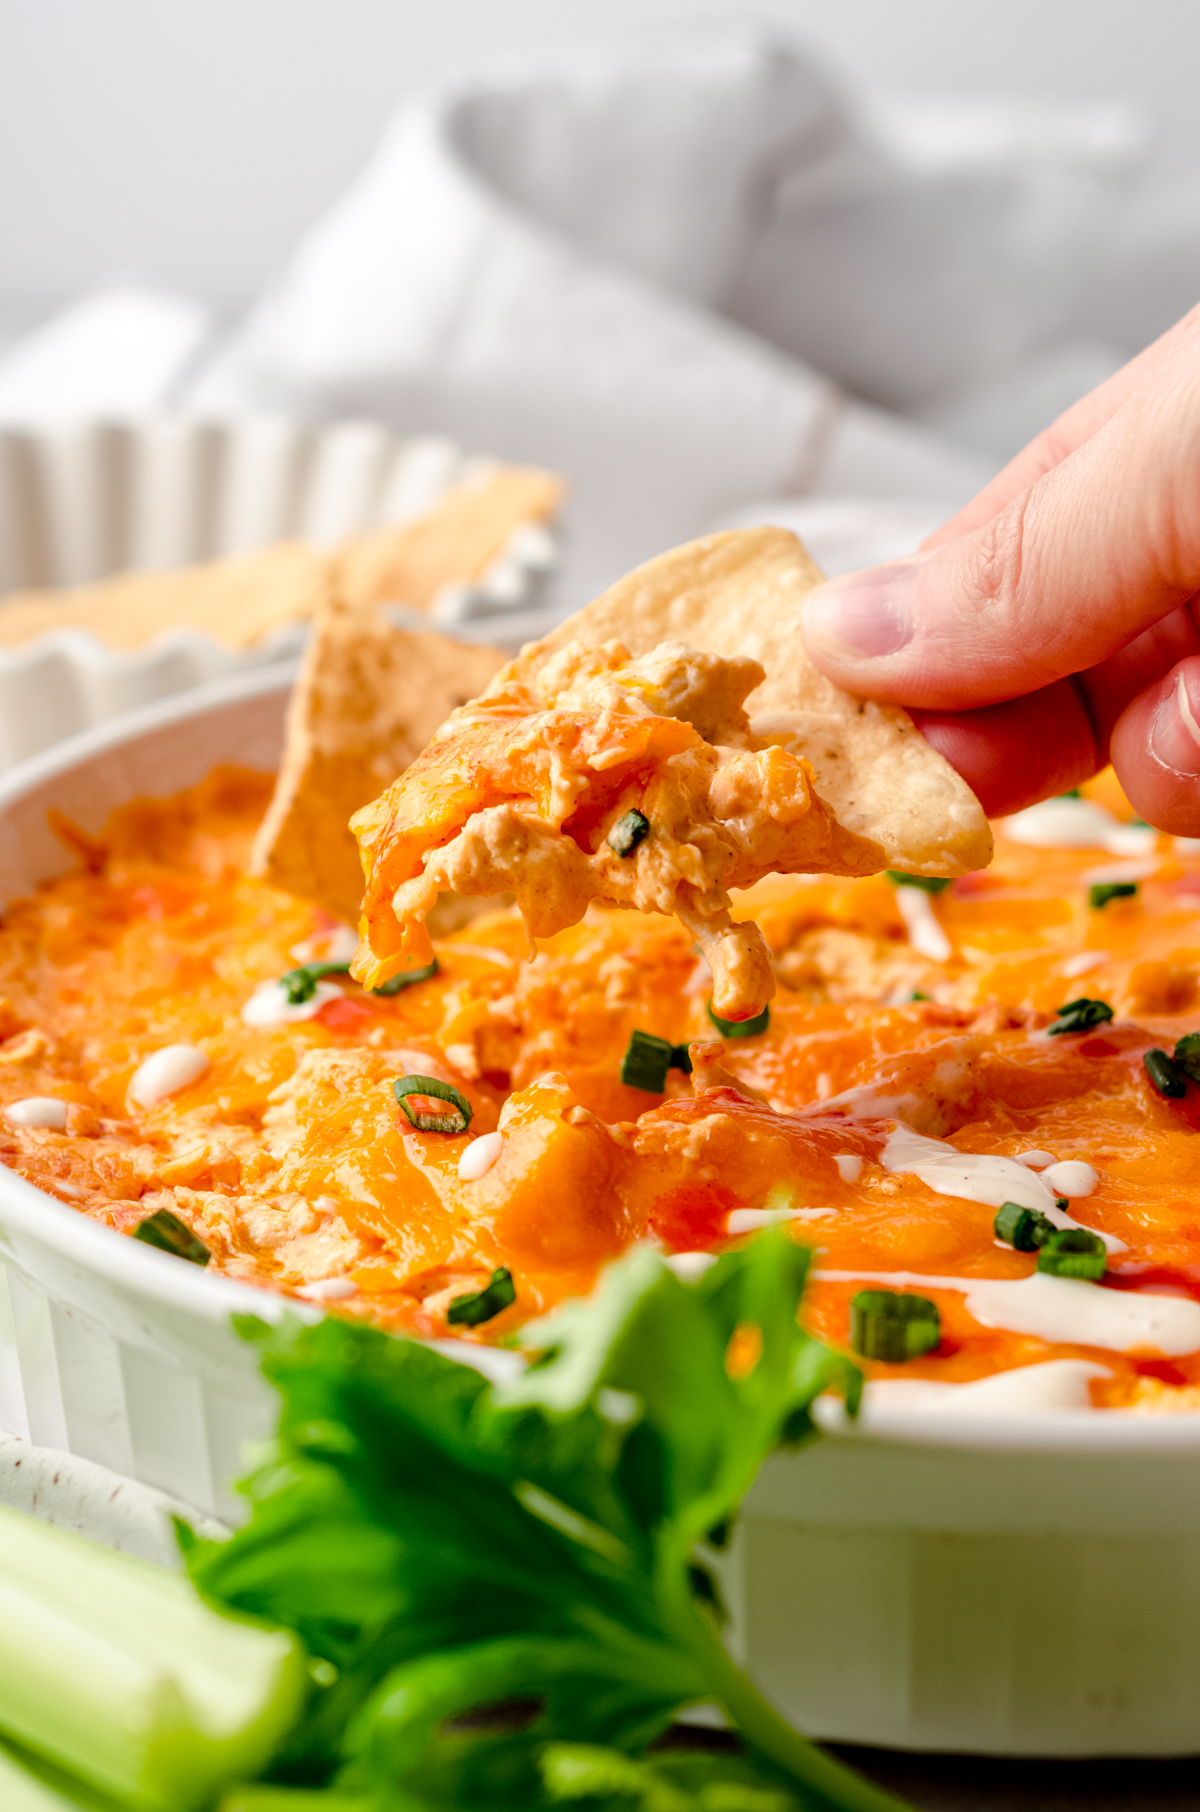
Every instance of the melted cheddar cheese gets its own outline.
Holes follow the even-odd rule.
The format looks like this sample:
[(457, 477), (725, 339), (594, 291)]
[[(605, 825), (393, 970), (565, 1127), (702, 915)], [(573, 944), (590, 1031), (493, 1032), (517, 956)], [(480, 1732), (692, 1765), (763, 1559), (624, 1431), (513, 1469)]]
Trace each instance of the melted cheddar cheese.
[[(317, 909), (245, 876), (246, 853), (271, 788), (267, 778), (228, 768), (176, 800), (137, 802), (116, 814), (100, 840), (73, 835), (81, 865), (8, 908), (0, 935), (0, 1138), (4, 1162), (43, 1189), (122, 1232), (166, 1206), (207, 1244), (216, 1270), (285, 1293), (341, 1279), (337, 1312), (424, 1334), (446, 1334), (448, 1304), (510, 1267), (516, 1303), (466, 1338), (492, 1340), (594, 1281), (600, 1266), (639, 1239), (678, 1253), (715, 1252), (773, 1218), (819, 1248), (818, 1277), (804, 1311), (815, 1330), (842, 1344), (857, 1279), (898, 1277), (938, 1302), (943, 1338), (936, 1351), (903, 1367), (868, 1366), (873, 1375), (963, 1381), (1057, 1357), (1093, 1360), (1096, 1403), (1154, 1409), (1200, 1403), (1200, 1351), (1064, 1337), (982, 1319), (970, 1285), (1028, 1279), (1035, 1259), (995, 1242), (991, 1205), (943, 1190), (894, 1161), (897, 1134), (978, 1160), (1027, 1154), (1091, 1166), (1096, 1187), (1068, 1201), (1071, 1217), (1110, 1240), (1106, 1281), (1071, 1288), (1200, 1303), (1200, 1086), (1167, 1100), (1148, 1081), (1142, 1055), (1200, 1026), (1200, 853), (1154, 838), (1134, 895), (1089, 907), (1089, 878), (1114, 868), (1101, 851), (1030, 848), (1000, 839), (994, 866), (958, 881), (929, 905), (951, 954), (937, 962), (914, 946), (890, 881), (771, 877), (731, 903), (734, 921), (758, 920), (778, 984), (766, 1033), (721, 1042), (707, 1017), (713, 977), (689, 930), (676, 920), (593, 906), (530, 949), (519, 909), (489, 913), (436, 945), (438, 973), (388, 998), (335, 976), (307, 1017), (248, 1025), (245, 1005), (268, 982), (346, 935)], [(390, 1083), (408, 1072), (452, 1081), (474, 1108), (468, 1133), (416, 1131), (398, 1111)], [(632, 1030), (692, 1044), (693, 1075), (671, 1070), (661, 1097), (622, 1084), (619, 1070)], [(146, 1058), (180, 1043), (198, 1053), (204, 1070), (146, 1106), (129, 1087)], [(1113, 1022), (1079, 1035), (1048, 1036), (1057, 1007), (1081, 993), (1112, 1004)], [(61, 1102), (63, 1125), (22, 1125), (19, 1102)], [(482, 1135), (494, 1134), (488, 1164), (460, 1163)], [(653, 738), (663, 720), (648, 714), (635, 728)]]
[[(548, 937), (580, 921), (592, 900), (677, 916), (699, 942), (711, 967), (715, 1008), (728, 1021), (756, 1018), (775, 991), (769, 955), (753, 922), (731, 922), (729, 887), (744, 887), (775, 871), (817, 871), (833, 867), (863, 874), (881, 866), (876, 846), (844, 830), (814, 792), (809, 762), (752, 736), (742, 701), (765, 677), (757, 662), (702, 653), (670, 641), (636, 660), (614, 640), (597, 649), (569, 642), (530, 681), (506, 667), (484, 695), (457, 710), (391, 788), (352, 819), (364, 861), (363, 942), (354, 973), (370, 987), (429, 959), (432, 949), (424, 921), (442, 889), (468, 895), (513, 894), (532, 938)], [(645, 834), (633, 849), (614, 848), (609, 836), (630, 810), (641, 814)]]

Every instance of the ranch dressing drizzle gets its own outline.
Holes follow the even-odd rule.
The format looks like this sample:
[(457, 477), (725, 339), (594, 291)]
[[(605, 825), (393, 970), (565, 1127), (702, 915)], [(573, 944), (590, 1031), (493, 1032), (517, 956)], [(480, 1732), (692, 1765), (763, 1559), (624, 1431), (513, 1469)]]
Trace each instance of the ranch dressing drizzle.
[(334, 982), (318, 979), (311, 999), (294, 1004), (288, 1000), (287, 992), (280, 980), (272, 979), (259, 984), (241, 1009), (241, 1022), (251, 1029), (268, 1029), (288, 1023), (313, 1019), (327, 1002), (343, 997), (344, 990)]
[(1001, 831), (1009, 840), (1029, 847), (1058, 849), (1101, 848), (1114, 855), (1128, 857), (1147, 856), (1155, 851), (1157, 834), (1152, 828), (1122, 824), (1111, 813), (1088, 799), (1054, 798), (1032, 806), (1001, 821)]
[(193, 1044), (182, 1042), (162, 1047), (144, 1060), (135, 1071), (128, 1084), (127, 1097), (137, 1105), (147, 1108), (189, 1086), (208, 1070), (211, 1062), (206, 1054)]
[(967, 1311), (982, 1326), (1035, 1336), (1053, 1344), (1076, 1344), (1123, 1352), (1154, 1351), (1166, 1356), (1182, 1356), (1200, 1349), (1200, 1304), (1190, 1299), (1105, 1289), (1093, 1283), (1035, 1272), (1021, 1279), (984, 1279), (896, 1272), (819, 1270), (813, 1273), (815, 1280), (831, 1282), (875, 1282), (901, 1289), (950, 1289), (963, 1292)]
[(493, 1131), (475, 1138), (462, 1152), (458, 1160), (457, 1173), (461, 1181), (476, 1181), (485, 1176), (499, 1158), (503, 1148), (503, 1134), (499, 1131)]
[[(889, 1173), (915, 1175), (938, 1194), (972, 1200), (998, 1210), (1006, 1201), (1043, 1214), (1057, 1227), (1070, 1228), (1082, 1225), (1057, 1207), (1057, 1199), (1048, 1183), (1017, 1159), (994, 1154), (963, 1153), (950, 1144), (921, 1135), (905, 1124), (898, 1124), (886, 1139), (880, 1161)], [(1125, 1242), (1110, 1234), (1097, 1233), (1109, 1251), (1125, 1251)], [(1071, 1165), (1071, 1183), (1077, 1184), (1076, 1170), (1087, 1167)]]
[(4, 1110), (4, 1117), (10, 1125), (20, 1127), (66, 1130), (66, 1102), (58, 1098), (39, 1096), (30, 1096), (12, 1102)]
[(298, 1287), (295, 1293), (306, 1300), (314, 1302), (324, 1302), (348, 1299), (358, 1293), (358, 1286), (352, 1279), (344, 1276), (317, 1280)]
[(1117, 883), (1139, 883), (1157, 875), (1161, 866), (1159, 859), (1145, 860), (1124, 860), (1101, 864), (1084, 871), (1079, 878), (1080, 887)]
[(320, 931), (292, 947), (289, 952), (297, 964), (304, 964), (316, 960), (349, 964), (355, 956), (359, 941), (357, 932), (348, 924), (339, 924), (328, 931)]
[(992, 1416), (1013, 1413), (1041, 1413), (1072, 1409), (1094, 1410), (1088, 1384), (1091, 1378), (1112, 1377), (1111, 1369), (1092, 1360), (1060, 1359), (1019, 1367), (960, 1385), (924, 1379), (889, 1379), (868, 1381), (863, 1396), (868, 1422), (874, 1414), (916, 1409), (927, 1412)]
[(895, 890), (896, 905), (905, 924), (910, 945), (921, 955), (935, 962), (945, 962), (952, 956), (952, 946), (946, 933), (936, 916), (928, 892), (915, 886), (898, 885)]
[(1068, 979), (1074, 979), (1091, 972), (1107, 963), (1110, 959), (1110, 951), (1083, 951), (1069, 958), (1061, 964), (1062, 975)]

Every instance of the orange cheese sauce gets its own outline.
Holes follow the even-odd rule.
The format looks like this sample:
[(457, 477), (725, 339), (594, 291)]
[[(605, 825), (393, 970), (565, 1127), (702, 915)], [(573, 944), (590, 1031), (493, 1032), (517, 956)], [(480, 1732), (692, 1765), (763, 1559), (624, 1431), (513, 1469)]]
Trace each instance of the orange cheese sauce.
[[(81, 865), (8, 907), (0, 933), (0, 1111), (35, 1096), (64, 1103), (64, 1128), (0, 1124), (0, 1157), (28, 1180), (124, 1233), (166, 1207), (205, 1241), (216, 1270), (285, 1294), (341, 1279), (335, 1311), (426, 1335), (449, 1333), (447, 1307), (507, 1265), (517, 1290), (513, 1306), (464, 1337), (495, 1341), (566, 1296), (588, 1291), (602, 1265), (639, 1239), (675, 1252), (720, 1251), (770, 1213), (818, 1249), (817, 1272), (924, 1274), (932, 1278), (1026, 1278), (1036, 1259), (995, 1242), (992, 1207), (943, 1193), (880, 1162), (903, 1096), (910, 1125), (969, 1154), (1042, 1152), (1091, 1164), (1099, 1182), (1068, 1208), (1082, 1224), (1122, 1241), (1099, 1288), (1200, 1298), (1200, 1085), (1169, 1101), (1149, 1085), (1141, 1056), (1200, 1026), (1200, 852), (1158, 837), (1135, 897), (1089, 908), (1086, 876), (1122, 865), (1101, 851), (1028, 849), (1000, 837), (993, 867), (955, 883), (931, 902), (952, 954), (936, 963), (912, 947), (889, 880), (768, 879), (737, 903), (762, 926), (780, 983), (765, 1034), (720, 1041), (706, 1012), (710, 978), (690, 936), (674, 919), (592, 907), (582, 922), (530, 948), (517, 912), (490, 912), (436, 945), (438, 974), (389, 998), (367, 994), (347, 977), (312, 1017), (256, 1028), (241, 1017), (255, 989), (302, 962), (335, 928), (320, 910), (244, 876), (250, 841), (271, 789), (269, 777), (224, 768), (184, 796), (122, 808), (99, 839), (74, 838)], [(1158, 1408), (1200, 1403), (1200, 1352), (1115, 1351), (984, 1326), (968, 1313), (964, 1291), (930, 1283), (941, 1317), (941, 1346), (908, 1366), (867, 1366), (871, 1374), (963, 1381), (1050, 1358), (1084, 1357), (1106, 1368), (1091, 1390), (1100, 1405)], [(466, 1134), (415, 1130), (398, 1109), (390, 1084), (406, 1072), (452, 1080), (474, 1110)], [(693, 1045), (694, 1074), (671, 1070), (661, 1097), (621, 1083), (619, 1070), (632, 1030)], [(129, 1096), (130, 1079), (146, 1057), (177, 1042), (198, 1047), (205, 1072), (148, 1108)], [(817, 1280), (804, 1309), (814, 1331), (845, 1345), (854, 1282)], [(1115, 1021), (1079, 1036), (1045, 1037), (1057, 1007), (1082, 994), (1111, 1004)], [(480, 1176), (458, 1174), (476, 1137), (499, 1130), (499, 1156)]]

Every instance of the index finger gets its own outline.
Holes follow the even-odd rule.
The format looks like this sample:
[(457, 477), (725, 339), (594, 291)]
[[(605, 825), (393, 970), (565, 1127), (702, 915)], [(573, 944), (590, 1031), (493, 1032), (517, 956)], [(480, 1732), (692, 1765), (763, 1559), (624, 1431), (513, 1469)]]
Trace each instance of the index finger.
[(1101, 385), (1074, 404), (1017, 455), (972, 501), (922, 542), (922, 550), (930, 550), (975, 529), (997, 516), (1009, 503), (1057, 465), (1107, 423), (1127, 399), (1175, 353), (1181, 340), (1200, 329), (1200, 304)]

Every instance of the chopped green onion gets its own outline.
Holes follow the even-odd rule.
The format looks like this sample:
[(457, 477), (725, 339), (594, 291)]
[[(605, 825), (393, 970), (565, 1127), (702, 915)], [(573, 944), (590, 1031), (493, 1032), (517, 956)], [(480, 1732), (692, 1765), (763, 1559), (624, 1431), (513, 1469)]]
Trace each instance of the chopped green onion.
[(382, 983), (370, 992), (380, 996), (393, 996), (410, 986), (420, 983), (432, 978), (438, 971), (438, 961), (435, 956), (428, 964), (399, 974)]
[(863, 1357), (890, 1363), (905, 1362), (935, 1348), (940, 1341), (940, 1319), (936, 1304), (923, 1297), (884, 1290), (860, 1291), (851, 1299), (850, 1340), (853, 1350)]
[(996, 1238), (1023, 1252), (1031, 1252), (1043, 1246), (1055, 1230), (1054, 1224), (1044, 1215), (1012, 1202), (1005, 1202), (994, 1218), (994, 1231)]
[(1106, 1269), (1106, 1248), (1098, 1235), (1084, 1228), (1056, 1229), (1038, 1253), (1037, 1271), (1054, 1276), (1097, 1281), (1103, 1277)]
[(1093, 883), (1088, 890), (1088, 905), (1090, 910), (1101, 910), (1113, 900), (1136, 896), (1139, 890), (1137, 884), (1132, 882), (1112, 882), (1110, 883)]
[(915, 887), (931, 895), (936, 895), (951, 885), (951, 877), (937, 877), (921, 876), (900, 871), (886, 870), (886, 878), (895, 886), (908, 886)]
[[(473, 1116), (473, 1109), (463, 1094), (452, 1085), (431, 1077), (418, 1074), (410, 1074), (394, 1080), (393, 1089), (397, 1102), (411, 1124), (419, 1130), (457, 1133), (466, 1131)], [(451, 1102), (456, 1110), (456, 1114), (434, 1114), (414, 1112), (407, 1099), (413, 1096), (422, 1096)]]
[(650, 822), (643, 813), (636, 809), (631, 809), (617, 819), (608, 833), (607, 842), (614, 853), (623, 858), (630, 856), (651, 831)]
[(1173, 1053), (1173, 1062), (1177, 1069), (1193, 1080), (1200, 1081), (1200, 1033), (1191, 1033), (1179, 1039), (1175, 1045)]
[(0, 1723), (8, 1762), (23, 1749), (85, 1784), (60, 1800), (16, 1788), (10, 1765), (0, 1769), (0, 1803), (7, 1812), (23, 1807), (110, 1806), (149, 1812), (193, 1812), (214, 1806), (228, 1785), (261, 1774), (305, 1711), (308, 1685), (305, 1651), (295, 1635), (211, 1610), (180, 1574), (115, 1551), (13, 1509), (0, 1507)]
[(211, 1255), (209, 1250), (184, 1222), (168, 1209), (159, 1209), (139, 1223), (133, 1232), (132, 1237), (149, 1245), (203, 1267), (209, 1264)]
[[(289, 1005), (302, 1005), (313, 999), (319, 981), (330, 975), (350, 973), (349, 962), (320, 962), (314, 961), (287, 972), (279, 978), (279, 985), (284, 989)], [(369, 992), (381, 996), (392, 996), (409, 986), (429, 979), (439, 971), (436, 957), (428, 964), (393, 977)]]
[(452, 1325), (478, 1326), (494, 1318), (514, 1303), (516, 1294), (510, 1270), (504, 1266), (494, 1270), (487, 1286), (479, 1292), (463, 1295), (452, 1299), (447, 1310), (447, 1321)]
[(1081, 997), (1065, 1004), (1055, 1011), (1058, 1022), (1047, 1028), (1049, 1035), (1075, 1033), (1090, 1030), (1113, 1019), (1113, 1009), (1106, 1003), (1100, 1000)]
[(1081, 788), (1074, 788), (1054, 797), (1061, 799), (1077, 800), (1082, 797)]
[(1154, 1047), (1143, 1055), (1143, 1063), (1150, 1080), (1156, 1090), (1163, 1096), (1174, 1099), (1184, 1098), (1188, 1089), (1185, 1077), (1164, 1050)]
[(687, 1045), (672, 1045), (669, 1041), (636, 1029), (631, 1034), (629, 1043), (621, 1064), (620, 1079), (623, 1084), (653, 1093), (663, 1093), (668, 1070), (676, 1068), (687, 1074), (691, 1073), (692, 1067)]
[(767, 1031), (770, 1023), (770, 1006), (765, 1007), (761, 1013), (753, 1018), (742, 1021), (731, 1021), (723, 1019), (715, 1013), (710, 999), (706, 1006), (707, 1017), (720, 1034), (726, 1038), (744, 1038), (758, 1035)]
[(288, 1003), (292, 1005), (306, 1004), (314, 998), (318, 982), (329, 975), (348, 973), (349, 963), (333, 961), (328, 962), (312, 961), (287, 972), (279, 978), (279, 985), (284, 990)]

